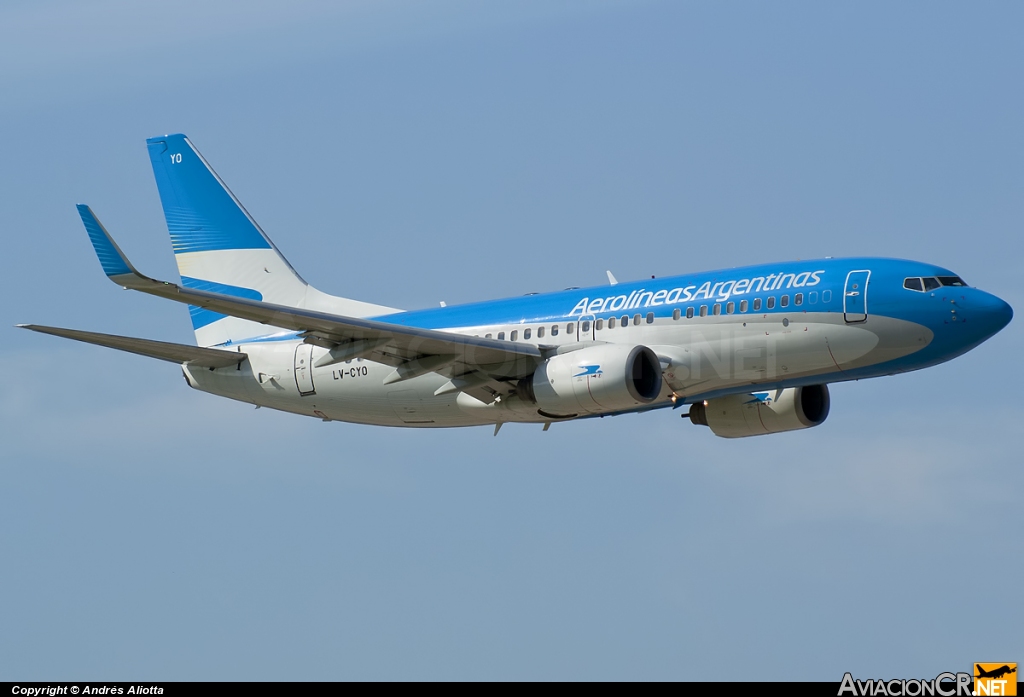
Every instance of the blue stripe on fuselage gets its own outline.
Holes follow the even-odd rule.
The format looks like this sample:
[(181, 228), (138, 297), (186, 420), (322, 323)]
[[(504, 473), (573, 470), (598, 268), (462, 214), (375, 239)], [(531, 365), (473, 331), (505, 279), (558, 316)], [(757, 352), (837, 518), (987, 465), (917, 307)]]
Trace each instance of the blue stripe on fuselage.
[[(806, 297), (799, 311), (842, 312), (843, 290), (847, 273), (852, 270), (870, 269), (872, 273), (868, 303), (870, 314), (893, 309), (904, 311), (901, 301), (907, 292), (902, 287), (902, 279), (908, 276), (955, 275), (943, 268), (919, 262), (884, 258), (846, 258), (788, 262), (705, 272), (619, 284), (615, 286), (600, 286), (400, 313), (373, 318), (380, 321), (406, 326), (430, 329), (567, 321), (581, 316), (581, 301), (587, 299), (588, 314), (598, 318), (653, 312), (656, 317), (671, 316), (675, 308), (708, 306), (710, 312), (715, 302), (727, 303), (786, 294), (792, 296), (801, 291)], [(751, 279), (769, 279), (773, 285), (780, 274), (786, 277), (782, 287), (765, 290), (765, 281), (759, 283), (760, 291), (746, 289), (740, 293), (722, 293), (728, 284)], [(777, 301), (774, 309), (761, 308), (756, 314), (789, 313), (798, 311), (792, 303), (784, 309)], [(694, 297), (706, 284), (709, 290), (719, 288), (715, 295)], [(634, 306), (620, 307), (615, 299), (631, 299)], [(806, 277), (802, 285), (793, 285), (798, 276), (819, 273)], [(683, 289), (675, 302), (668, 302), (676, 289)], [(808, 296), (810, 292), (818, 292), (817, 302), (812, 304)], [(886, 299), (897, 298), (895, 308)], [(826, 301), (822, 295), (830, 290), (830, 299)]]
[[(589, 307), (595, 300), (638, 297), (644, 301), (635, 307), (604, 310), (592, 313), (597, 319), (654, 312), (656, 317), (670, 317), (676, 308), (693, 307), (697, 313), (701, 305), (707, 305), (710, 313), (715, 302), (728, 302), (751, 301), (751, 315), (753, 299), (805, 293), (804, 304), (798, 308), (792, 304), (784, 308), (777, 302), (772, 310), (763, 305), (755, 314), (790, 314), (796, 311), (843, 313), (843, 293), (846, 276), (851, 270), (870, 269), (872, 273), (868, 303), (868, 312), (923, 323), (925, 311), (914, 308), (924, 294), (914, 294), (902, 288), (902, 280), (908, 276), (955, 275), (947, 269), (926, 263), (896, 259), (868, 257), (785, 262), (689, 274), (641, 281), (568, 290), (459, 305), (395, 313), (371, 318), (380, 322), (426, 329), (444, 329), (568, 321), (581, 316), (578, 306), (586, 298)], [(820, 271), (817, 284), (767, 290), (755, 291), (749, 290), (725, 297), (720, 293), (709, 298), (692, 296), (706, 283), (712, 288), (740, 280), (805, 274)], [(673, 290), (692, 288), (690, 299), (667, 303), (649, 304), (662, 290), (668, 298)], [(299, 333), (277, 332), (260, 340), (287, 340)], [(809, 296), (812, 291), (818, 294), (813, 304)]]

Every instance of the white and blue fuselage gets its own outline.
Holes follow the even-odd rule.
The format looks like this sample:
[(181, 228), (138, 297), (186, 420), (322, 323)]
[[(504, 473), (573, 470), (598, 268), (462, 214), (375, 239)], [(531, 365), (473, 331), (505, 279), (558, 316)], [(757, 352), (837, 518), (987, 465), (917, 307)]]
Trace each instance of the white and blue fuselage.
[[(385, 315), (376, 319), (386, 323), (529, 344), (563, 353), (606, 343), (650, 347), (658, 355), (664, 371), (660, 398), (628, 412), (693, 403), (733, 394), (767, 391), (897, 374), (945, 362), (973, 348), (1005, 326), (1013, 314), (1007, 303), (988, 293), (965, 285), (951, 270), (924, 263), (884, 258), (848, 258), (794, 262), (739, 268)], [(434, 395), (449, 379), (433, 372), (393, 386), (381, 384), (393, 367), (360, 358), (309, 370), (328, 350), (302, 341), (297, 332), (283, 332), (235, 344), (250, 360), (237, 368), (189, 371), (191, 386), (263, 406), (334, 420), (393, 426), (463, 426), (515, 421), (544, 423), (552, 419), (533, 410), (511, 410), (457, 393)]]

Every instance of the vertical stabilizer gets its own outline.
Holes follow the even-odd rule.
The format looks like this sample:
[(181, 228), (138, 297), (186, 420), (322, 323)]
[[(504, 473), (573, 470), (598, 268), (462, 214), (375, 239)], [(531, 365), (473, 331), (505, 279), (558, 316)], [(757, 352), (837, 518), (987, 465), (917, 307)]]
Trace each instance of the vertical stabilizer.
[[(147, 145), (183, 286), (295, 307), (312, 309), (353, 317), (363, 317), (393, 313), (395, 309), (327, 295), (308, 285), (292, 267), (186, 136), (178, 134), (148, 138)], [(268, 334), (264, 325), (224, 315), (197, 307), (189, 307), (197, 341), (200, 346), (209, 346)]]

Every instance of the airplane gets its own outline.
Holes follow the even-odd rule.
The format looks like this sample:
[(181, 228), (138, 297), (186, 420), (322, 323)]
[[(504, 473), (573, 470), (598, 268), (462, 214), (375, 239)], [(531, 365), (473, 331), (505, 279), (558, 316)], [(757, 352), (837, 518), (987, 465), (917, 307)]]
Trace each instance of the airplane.
[(997, 679), (1009, 674), (1016, 672), (1016, 667), (1011, 667), (1005, 664), (997, 668), (990, 671), (987, 671), (981, 668), (980, 665), (976, 664), (976, 678), (990, 678)]
[(1007, 665), (1002, 665), (991, 670), (986, 670), (979, 665), (975, 664), (975, 668), (978, 673), (974, 678), (993, 678), (997, 679), (1006, 676), (1012, 672), (1017, 672), (1016, 663), (1014, 667)]
[(504, 423), (539, 424), (546, 431), (552, 423), (688, 406), (682, 416), (724, 438), (738, 438), (804, 429), (822, 424), (831, 410), (828, 384), (903, 373), (939, 364), (971, 350), (1010, 323), (1013, 311), (1003, 299), (968, 285), (949, 269), (916, 261), (871, 257), (793, 261), (621, 283), (608, 271), (609, 285), (408, 311), (325, 294), (304, 281), (184, 134), (148, 138), (147, 145), (180, 276), (178, 285), (139, 273), (87, 205), (77, 207), (105, 275), (119, 286), (188, 305), (197, 346), (30, 324), (18, 327), (178, 363), (189, 387), (230, 399), (330, 421), (400, 427), (494, 426), (495, 436)]

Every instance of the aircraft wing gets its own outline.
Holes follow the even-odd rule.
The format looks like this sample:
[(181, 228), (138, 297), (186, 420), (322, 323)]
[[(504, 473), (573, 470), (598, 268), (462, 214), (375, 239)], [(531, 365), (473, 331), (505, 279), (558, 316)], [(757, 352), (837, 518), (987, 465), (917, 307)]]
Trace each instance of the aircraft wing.
[(126, 288), (272, 326), (302, 332), (306, 341), (330, 349), (333, 359), (317, 361), (320, 366), (358, 356), (393, 366), (397, 369), (384, 381), (388, 383), (397, 382), (435, 371), (452, 379), (449, 391), (465, 391), (479, 398), (502, 390), (495, 390), (496, 383), (505, 383), (531, 374), (543, 357), (538, 347), (531, 344), (501, 341), (440, 331), (410, 327), (375, 320), (348, 317), (189, 288), (147, 277), (134, 268), (88, 206), (80, 205), (79, 211), (105, 273), (113, 282)]
[(25, 329), (116, 349), (144, 356), (177, 363), (186, 363), (193, 366), (215, 368), (234, 366), (246, 359), (247, 354), (236, 351), (200, 347), (129, 337), (29, 324), (16, 325)]

